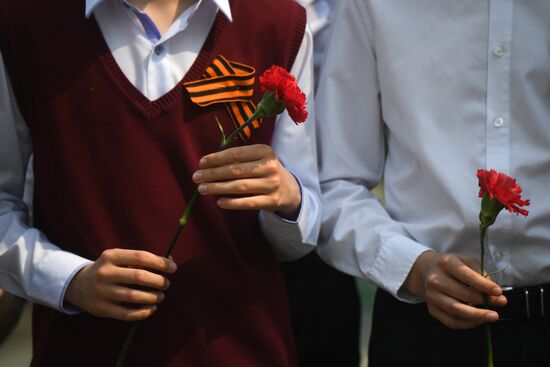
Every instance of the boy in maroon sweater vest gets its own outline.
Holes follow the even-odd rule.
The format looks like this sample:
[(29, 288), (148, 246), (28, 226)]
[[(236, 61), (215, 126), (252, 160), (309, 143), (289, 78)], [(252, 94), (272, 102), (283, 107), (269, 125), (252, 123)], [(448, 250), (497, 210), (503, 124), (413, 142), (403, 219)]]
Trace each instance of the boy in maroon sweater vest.
[[(119, 0), (55, 1), (42, 5), (28, 0), (16, 2), (1, 0), (0, 5), (0, 50), (4, 65), (0, 64), (0, 138), (0, 224), (0, 286), (40, 304), (35, 306), (33, 324), (33, 366), (113, 366), (130, 326), (125, 321), (153, 318), (143, 323), (129, 352), (127, 366), (294, 366), (297, 360), (292, 344), (284, 287), (271, 246), (282, 260), (299, 257), (313, 248), (319, 228), (313, 125), (293, 126), (287, 115), (264, 121), (261, 128), (253, 131), (248, 145), (215, 153), (219, 139), (218, 119), (227, 133), (234, 129), (234, 120), (223, 102), (201, 107), (191, 102), (184, 83), (208, 77), (206, 70), (220, 55), (231, 62), (252, 67), (260, 73), (275, 63), (296, 74), (304, 91), (311, 97), (311, 36), (305, 30), (305, 11), (290, 0), (247, 1)], [(20, 200), (22, 173), (31, 150), (34, 155), (35, 197), (34, 228), (28, 227)], [(202, 195), (181, 238), (177, 241), (172, 260), (158, 255), (164, 253), (182, 212), (197, 186)], [(260, 101), (261, 94), (256, 80), (253, 101)]]

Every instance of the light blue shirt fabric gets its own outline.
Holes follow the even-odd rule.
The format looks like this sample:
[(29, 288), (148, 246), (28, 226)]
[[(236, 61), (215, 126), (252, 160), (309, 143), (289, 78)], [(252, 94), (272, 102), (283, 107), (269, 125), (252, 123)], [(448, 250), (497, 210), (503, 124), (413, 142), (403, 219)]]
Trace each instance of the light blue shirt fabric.
[[(488, 271), (504, 270), (492, 277), (503, 286), (522, 286), (550, 283), (550, 196), (546, 193), (550, 180), (550, 0), (349, 0), (342, 1), (317, 95), (317, 125), (320, 156), (320, 176), (324, 202), (324, 215), (320, 253), (327, 261), (345, 272), (371, 280), (405, 301), (417, 301), (400, 289), (415, 261), (425, 250), (462, 253), (479, 259), (480, 249), (478, 232), (480, 203), (476, 173), (479, 168), (492, 168), (516, 177), (524, 190), (523, 196), (531, 200), (529, 217), (523, 218), (503, 211), (489, 230), (487, 257)], [(369, 190), (383, 181), (385, 186), (385, 205), (381, 204)], [(386, 156), (384, 140), (386, 134), (388, 151)]]

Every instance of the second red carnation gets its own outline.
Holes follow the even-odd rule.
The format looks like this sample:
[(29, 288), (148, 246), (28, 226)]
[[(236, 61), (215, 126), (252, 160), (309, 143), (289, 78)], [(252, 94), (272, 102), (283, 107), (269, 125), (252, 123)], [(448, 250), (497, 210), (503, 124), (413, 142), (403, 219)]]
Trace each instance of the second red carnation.
[(282, 102), (287, 110), (292, 120), (297, 124), (306, 121), (308, 114), (306, 107), (306, 97), (297, 84), (296, 78), (289, 73), (284, 68), (274, 65), (273, 65), (260, 76), (260, 83), (262, 88), (262, 92), (272, 91), (276, 96), (277, 100)]
[(515, 179), (502, 173), (500, 173), (493, 169), (489, 170), (480, 170), (477, 171), (477, 176), (479, 180), (479, 185), (480, 189), (479, 196), (482, 197), (486, 194), (489, 198), (498, 200), (507, 210), (513, 213), (520, 214), (527, 216), (529, 211), (519, 207), (530, 205), (530, 201), (521, 199), (522, 188), (517, 184)]

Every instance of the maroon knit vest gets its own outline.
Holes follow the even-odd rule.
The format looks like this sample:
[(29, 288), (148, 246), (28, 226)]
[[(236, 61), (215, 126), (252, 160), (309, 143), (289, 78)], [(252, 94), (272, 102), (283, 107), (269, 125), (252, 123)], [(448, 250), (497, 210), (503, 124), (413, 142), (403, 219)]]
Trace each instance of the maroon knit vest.
[[(221, 120), (226, 132), (234, 130), (223, 104), (202, 108), (192, 104), (181, 84), (156, 101), (150, 102), (127, 80), (115, 62), (93, 18), (84, 19), (84, 0), (0, 0), (0, 47), (23, 115), (31, 131), (34, 155), (36, 226), (61, 248), (94, 260), (106, 249), (119, 247), (146, 250), (158, 254), (165, 253), (182, 211), (195, 188), (191, 178), (201, 156), (215, 151), (220, 138), (215, 116)], [(180, 269), (170, 278), (172, 285), (155, 315), (142, 323), (129, 353), (127, 366), (239, 366), (296, 366), (296, 358), (291, 335), (285, 290), (276, 260), (259, 229), (256, 212), (225, 211), (216, 206), (215, 198), (200, 197), (188, 225), (176, 245), (173, 255)], [(305, 26), (305, 12), (291, 0), (235, 0), (231, 2), (234, 21), (230, 23), (220, 12), (200, 54), (183, 81), (197, 80), (216, 55), (252, 66), (260, 73), (274, 63), (290, 69), (300, 46)], [(33, 366), (114, 366), (131, 324), (87, 315), (68, 316), (43, 306), (35, 306), (33, 320)], [(270, 143), (274, 125), (271, 119), (255, 132), (250, 143)], [(261, 94), (256, 84), (254, 100), (259, 101)]]

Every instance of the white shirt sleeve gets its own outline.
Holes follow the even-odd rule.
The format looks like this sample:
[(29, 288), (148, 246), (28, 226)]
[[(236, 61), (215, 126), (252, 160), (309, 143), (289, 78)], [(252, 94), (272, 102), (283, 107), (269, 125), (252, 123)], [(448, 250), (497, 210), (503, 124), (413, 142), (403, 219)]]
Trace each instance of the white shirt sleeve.
[(374, 282), (402, 300), (413, 302), (418, 300), (400, 289), (417, 257), (429, 248), (412, 239), (400, 223), (393, 219), (370, 190), (382, 181), (385, 159), (384, 126), (381, 116), (381, 94), (377, 77), (377, 62), (368, 11), (364, 2), (351, 0), (341, 2), (335, 23), (317, 94), (317, 129), (319, 149), (319, 171), (323, 201), (323, 222), (318, 251), (321, 257), (330, 264), (342, 271)]
[(76, 313), (77, 310), (63, 304), (65, 290), (73, 276), (90, 261), (74, 254), (63, 251), (48, 241), (44, 234), (28, 225), (28, 210), (23, 200), (26, 168), (32, 151), (29, 132), (18, 107), (0, 53), (0, 287), (16, 295), (67, 313)]
[(272, 148), (282, 163), (296, 178), (300, 184), (302, 199), (299, 215), (295, 221), (290, 221), (280, 217), (274, 213), (261, 211), (259, 217), (262, 230), (280, 261), (289, 261), (297, 259), (307, 254), (315, 248), (320, 228), (321, 213), (320, 192), (318, 180), (315, 133), (313, 91), (314, 87), (313, 72), (313, 42), (310, 30), (306, 29), (302, 43), (293, 66), (290, 72), (297, 78), (298, 84), (307, 97), (308, 120), (304, 123), (297, 126), (291, 119), (286, 111), (278, 117), (276, 124), (272, 141)]

